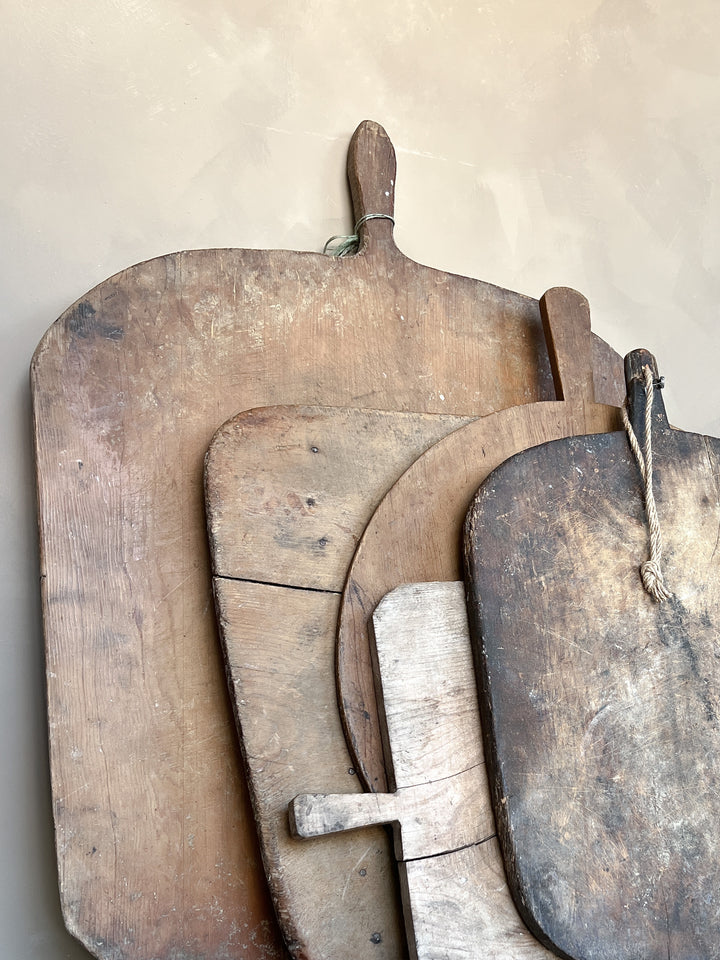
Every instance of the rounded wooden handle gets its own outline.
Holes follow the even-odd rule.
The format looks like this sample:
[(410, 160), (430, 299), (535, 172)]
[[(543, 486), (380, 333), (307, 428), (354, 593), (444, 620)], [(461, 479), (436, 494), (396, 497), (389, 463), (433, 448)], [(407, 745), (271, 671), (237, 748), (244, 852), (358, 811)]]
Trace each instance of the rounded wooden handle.
[[(645, 367), (649, 366), (657, 386), (662, 387), (662, 380), (659, 376), (657, 362), (653, 354), (645, 349), (641, 348), (632, 351), (625, 356), (624, 361), (627, 397), (628, 414), (638, 441), (642, 446), (645, 441), (645, 425), (644, 421), (645, 401)], [(655, 389), (653, 397), (653, 418), (657, 427), (669, 429), (668, 421), (661, 389)]]
[(358, 227), (361, 250), (369, 243), (378, 242), (394, 246), (392, 235), (393, 223), (391, 219), (394, 215), (394, 195), (396, 171), (396, 160), (393, 145), (383, 127), (374, 121), (366, 120), (359, 125), (350, 141), (347, 167), (355, 224), (369, 216), (379, 214), (383, 217), (365, 220)]
[(624, 361), (626, 385), (629, 391), (629, 389), (633, 380), (644, 381), (644, 367), (649, 365), (655, 379), (658, 379), (658, 369), (656, 360), (652, 353), (645, 349), (640, 348), (632, 351), (625, 356)]
[(556, 394), (557, 400), (574, 400), (589, 403), (594, 402), (594, 390), (592, 360), (592, 340), (589, 305), (585, 297), (571, 288), (557, 287), (547, 291), (540, 300), (540, 308)]

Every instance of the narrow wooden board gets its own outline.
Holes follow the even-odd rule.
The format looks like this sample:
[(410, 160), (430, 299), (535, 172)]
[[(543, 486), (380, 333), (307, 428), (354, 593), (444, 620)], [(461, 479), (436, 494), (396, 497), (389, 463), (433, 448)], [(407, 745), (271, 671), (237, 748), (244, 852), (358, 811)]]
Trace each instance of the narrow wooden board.
[(368, 626), (373, 609), (383, 596), (399, 583), (456, 579), (461, 576), (461, 534), (465, 514), (478, 485), (496, 465), (524, 448), (555, 438), (616, 429), (620, 422), (617, 408), (593, 402), (591, 367), (592, 345), (588, 304), (576, 291), (556, 287), (543, 297), (547, 334), (557, 378), (557, 391), (564, 401), (533, 404), (509, 409), (475, 421), (439, 442), (415, 462), (386, 495), (368, 524), (354, 556), (343, 594), (338, 635), (338, 682), (340, 703), (346, 734), (356, 768), (370, 790), (385, 792), (387, 785), (381, 735), (374, 687)]
[(256, 810), (266, 869), (280, 924), (291, 955), (331, 960), (344, 956), (396, 960), (405, 954), (395, 877), (391, 869), (387, 834), (378, 826), (361, 838), (350, 836), (328, 838), (312, 851), (289, 834), (287, 806), (299, 784), (340, 792), (360, 788), (345, 746), (337, 710), (332, 709), (334, 692), (332, 631), (337, 615), (339, 595), (219, 578), (215, 585), (219, 618), (248, 767), (251, 796)]
[[(531, 937), (514, 909), (502, 873), (490, 805), (463, 583), (406, 584), (382, 599), (374, 614), (374, 652), (379, 687), (382, 691), (382, 723), (387, 742), (392, 793), (297, 796), (291, 806), (291, 822), (298, 836), (309, 838), (383, 822), (393, 825), (411, 960), (456, 960), (481, 955), (502, 957), (548, 957), (547, 951)], [(348, 952), (354, 954), (353, 943), (346, 942)]]
[(288, 834), (287, 805), (294, 796), (311, 788), (337, 792), (360, 788), (343, 736), (334, 685), (335, 629), (344, 575), (364, 526), (384, 492), (413, 460), (437, 440), (468, 422), (464, 418), (319, 407), (272, 407), (244, 412), (226, 423), (213, 438), (206, 458), (206, 503), (218, 618), (248, 779), (271, 894), (287, 941), (298, 951), (333, 960), (350, 949), (354, 958), (397, 960), (406, 954), (395, 880), (386, 834), (379, 828), (364, 834), (327, 838), (319, 849), (298, 842)]
[[(67, 926), (96, 956), (110, 960), (167, 960), (181, 952), (190, 959), (221, 960), (233, 951), (262, 960), (283, 954), (262, 875), (247, 794), (236, 760), (236, 747), (215, 630), (202, 513), (202, 459), (215, 428), (239, 410), (276, 403), (321, 403), (472, 416), (554, 395), (536, 300), (475, 280), (436, 271), (408, 260), (393, 243), (391, 221), (374, 219), (361, 226), (359, 255), (335, 261), (309, 252), (238, 250), (185, 251), (139, 264), (105, 281), (68, 309), (43, 338), (32, 363), (53, 804), (62, 906)], [(355, 215), (393, 212), (395, 169), (393, 147), (382, 128), (368, 121), (360, 126), (350, 146), (348, 167)], [(617, 356), (597, 340), (595, 372), (611, 395)]]
[[(640, 474), (624, 432), (554, 441), (515, 456), (485, 480), (467, 520), (468, 592), (482, 691), (495, 811), (510, 885), (521, 913), (538, 936), (566, 956), (588, 960), (720, 958), (720, 847), (716, 828), (720, 812), (720, 767), (718, 763), (720, 688), (717, 641), (720, 624), (720, 559), (718, 555), (720, 440), (669, 428), (659, 390), (655, 392), (652, 423), (654, 489), (665, 547), (662, 564), (671, 599), (659, 604), (643, 589), (638, 569), (648, 555), (648, 532)], [(632, 418), (642, 444), (644, 395), (638, 371), (653, 358), (641, 350), (627, 359)]]

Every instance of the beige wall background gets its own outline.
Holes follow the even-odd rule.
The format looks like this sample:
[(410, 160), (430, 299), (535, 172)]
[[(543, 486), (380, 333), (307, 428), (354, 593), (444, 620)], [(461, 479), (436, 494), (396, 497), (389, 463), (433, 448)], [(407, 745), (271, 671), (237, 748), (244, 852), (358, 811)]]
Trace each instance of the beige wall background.
[(713, 0), (438, 0), (370, 0), (345, 4), (307, 0), (0, 0), (0, 93), (3, 147), (0, 153), (2, 375), (0, 584), (4, 625), (0, 639), (0, 955), (17, 960), (76, 960), (89, 955), (64, 932), (58, 904), (48, 782), (27, 370), (37, 340), (63, 309), (98, 282), (137, 261), (183, 248), (224, 246), (321, 250), (326, 237), (352, 228), (344, 170), (347, 141), (360, 119), (381, 121), (395, 142), (398, 160), (396, 241), (414, 259), (536, 296), (558, 283), (579, 288), (591, 301), (594, 329), (622, 353), (641, 345), (655, 352), (667, 381), (666, 401), (672, 422), (687, 429), (720, 434), (720, 194), (718, 188), (720, 149), (719, 18)]

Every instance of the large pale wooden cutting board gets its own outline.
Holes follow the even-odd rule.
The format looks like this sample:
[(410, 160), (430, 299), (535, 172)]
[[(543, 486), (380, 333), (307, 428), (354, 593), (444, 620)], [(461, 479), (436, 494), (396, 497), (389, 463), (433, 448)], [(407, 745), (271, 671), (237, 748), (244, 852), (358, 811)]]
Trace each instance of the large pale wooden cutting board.
[(475, 490), (491, 470), (514, 453), (546, 440), (590, 432), (604, 432), (618, 428), (618, 408), (595, 403), (591, 359), (590, 317), (587, 302), (576, 292), (562, 287), (548, 291), (542, 301), (560, 401), (534, 404), (502, 411), (480, 419), (449, 435), (416, 461), (385, 496), (367, 526), (352, 561), (342, 599), (338, 637), (338, 680), (340, 704), (356, 768), (371, 789), (384, 792), (387, 788), (381, 732), (374, 689), (368, 628), (373, 609), (383, 596), (399, 584), (435, 580), (454, 580), (461, 576), (461, 533), (466, 512)]
[[(240, 772), (213, 615), (202, 505), (202, 458), (215, 428), (235, 413), (258, 405), (303, 402), (469, 415), (554, 396), (536, 300), (418, 265), (396, 250), (389, 220), (371, 220), (362, 227), (359, 255), (339, 260), (291, 251), (214, 250), (177, 253), (134, 266), (99, 285), (69, 309), (45, 335), (32, 364), (52, 785), (62, 908), (68, 928), (99, 958), (220, 960), (235, 953), (251, 958), (276, 958), (283, 954), (262, 875), (247, 793)], [(352, 140), (348, 164), (355, 215), (393, 212), (395, 169), (393, 148), (381, 127), (366, 122)], [(596, 340), (595, 372), (607, 386), (614, 378), (616, 357)]]

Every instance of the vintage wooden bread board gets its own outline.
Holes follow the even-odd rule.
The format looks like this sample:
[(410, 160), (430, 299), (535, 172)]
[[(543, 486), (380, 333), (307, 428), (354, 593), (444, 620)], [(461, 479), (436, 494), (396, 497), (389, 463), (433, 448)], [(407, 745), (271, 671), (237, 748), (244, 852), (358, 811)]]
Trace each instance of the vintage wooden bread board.
[[(466, 540), (471, 621), (480, 674), (495, 812), (510, 885), (522, 915), (537, 935), (565, 956), (586, 960), (720, 958), (720, 862), (717, 825), (720, 814), (720, 669), (716, 644), (720, 619), (720, 559), (718, 555), (720, 440), (669, 428), (660, 392), (656, 390), (652, 414), (653, 485), (665, 548), (661, 565), (671, 598), (658, 603), (643, 588), (638, 569), (648, 555), (648, 532), (640, 473), (624, 431), (555, 441), (514, 456), (486, 478), (469, 513)], [(627, 360), (630, 416), (642, 444), (644, 394), (639, 371), (653, 360), (639, 350)]]
[[(478, 281), (433, 270), (406, 259), (393, 244), (390, 220), (376, 218), (361, 226), (359, 254), (339, 260), (291, 251), (214, 250), (178, 253), (139, 264), (102, 283), (69, 309), (46, 334), (33, 359), (32, 371), (53, 798), (62, 905), (67, 927), (97, 956), (114, 960), (183, 957), (219, 960), (233, 952), (264, 960), (283, 954), (261, 873), (247, 793), (236, 760), (236, 747), (215, 630), (202, 508), (202, 459), (215, 428), (239, 410), (276, 403), (321, 403), (471, 416), (554, 396), (536, 300)], [(395, 166), (392, 146), (381, 127), (365, 122), (350, 143), (349, 172), (355, 216), (393, 212)], [(596, 339), (594, 370), (611, 396), (616, 355)]]
[[(352, 829), (362, 841), (370, 824), (392, 824), (411, 960), (463, 960), (475, 956), (492, 956), (508, 960), (549, 957), (548, 952), (528, 933), (515, 910), (504, 881), (490, 802), (463, 586), (462, 582), (414, 584), (399, 587), (382, 600), (373, 616), (373, 653), (381, 695), (381, 719), (389, 761), (390, 794), (346, 793), (332, 796), (315, 794), (296, 797), (290, 807), (290, 821), (296, 835), (310, 839)], [(355, 956), (351, 943), (347, 954)]]
[(383, 791), (387, 789), (371, 662), (368, 625), (374, 607), (387, 592), (401, 583), (435, 580), (454, 580), (461, 576), (461, 535), (465, 514), (478, 485), (494, 467), (518, 451), (550, 439), (593, 431), (611, 431), (619, 426), (618, 408), (594, 403), (589, 310), (586, 301), (575, 291), (557, 287), (546, 294), (542, 303), (560, 401), (533, 404), (509, 409), (475, 421), (439, 442), (415, 462), (386, 495), (367, 526), (354, 556), (343, 594), (338, 636), (338, 680), (340, 704), (354, 764), (369, 789)]
[(384, 493), (411, 461), (437, 440), (468, 422), (464, 418), (319, 407), (273, 407), (244, 412), (221, 427), (210, 446), (206, 466), (206, 504), (219, 627), (266, 871), (283, 932), (293, 951), (329, 960), (345, 955), (391, 960), (405, 956), (405, 944), (387, 836), (382, 828), (328, 838), (318, 847), (305, 845), (289, 834), (287, 808), (294, 795), (312, 788), (336, 793), (359, 789), (340, 724), (334, 680), (335, 636), (340, 594), (348, 564), (369, 515)]

